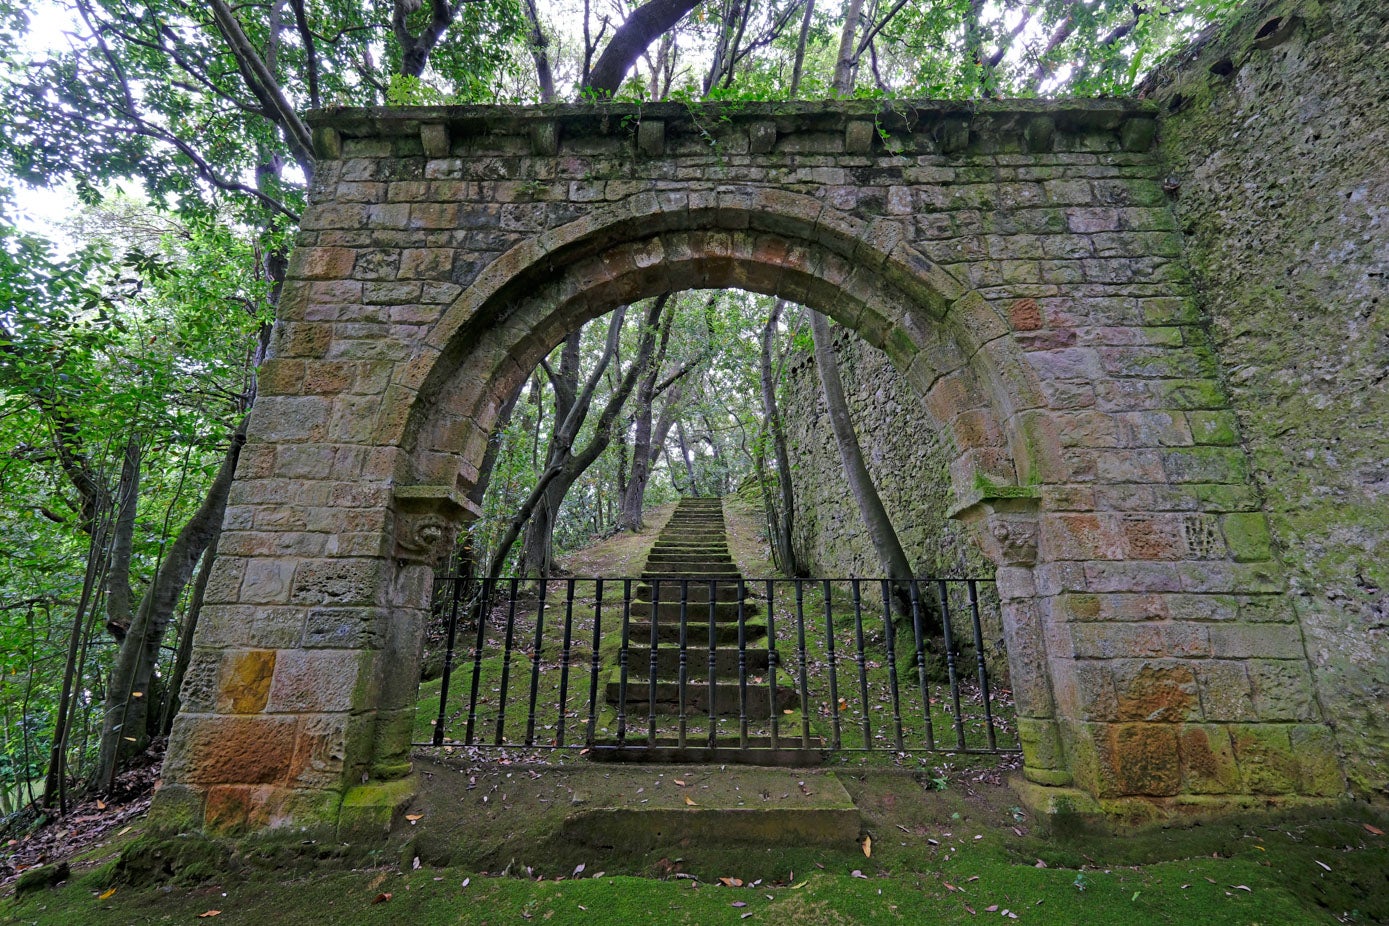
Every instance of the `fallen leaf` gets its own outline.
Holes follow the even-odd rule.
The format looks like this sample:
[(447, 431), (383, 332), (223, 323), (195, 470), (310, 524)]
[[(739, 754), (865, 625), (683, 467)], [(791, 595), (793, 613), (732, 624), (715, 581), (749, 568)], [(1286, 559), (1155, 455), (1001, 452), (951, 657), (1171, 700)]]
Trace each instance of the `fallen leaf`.
[(1252, 889), (1245, 885), (1234, 885), (1233, 888), (1237, 890), (1241, 890), (1252, 893)]
[(1314, 860), (1319, 866), (1328, 872), (1332, 870), (1330, 866), (1325, 863), (1318, 860)]
[(1385, 834), (1383, 830), (1369, 823), (1361, 824), (1365, 830), (1371, 834), (1377, 836), (1384, 836)]
[(415, 856), (412, 861), (412, 870), (418, 870), (421, 866), (421, 859), (417, 856)]
[(730, 905), (735, 908), (739, 908), (746, 907), (747, 903), (743, 901), (736, 901)]
[(463, 879), (461, 886), (463, 888), (467, 888), (470, 883), (470, 877)]
[(968, 884), (979, 880), (979, 876), (975, 875), (977, 876), (972, 876), (965, 880)]
[(1047, 864), (1043, 859), (1038, 858), (1034, 866), (1035, 868), (1044, 869), (1048, 868)]
[(961, 891), (963, 890), (954, 885), (948, 882), (942, 882), (948, 891), (954, 892)]
[(686, 782), (684, 780), (678, 779), (673, 779), (674, 783), (679, 786), (684, 787), (686, 786)]
[(872, 847), (872, 842), (871, 835), (865, 835), (862, 844), (862, 850), (866, 858), (867, 857), (871, 857)]
[(728, 877), (720, 877), (718, 880), (726, 886), (733, 887), (743, 887), (743, 882), (741, 879)]
[(376, 896), (372, 901), (373, 905), (385, 902), (389, 902), (392, 898), (392, 894), (389, 892), (380, 892)]
[(416, 813), (414, 814), (407, 814), (406, 819), (413, 824), (414, 823), (423, 817), (423, 813)]
[(571, 877), (576, 877), (584, 871), (586, 867), (586, 863), (579, 863), (572, 872)]
[(862, 879), (867, 879), (867, 876), (860, 870), (856, 869), (851, 872), (851, 877)]
[(107, 808), (107, 804), (99, 798), (96, 802), (97, 810), (104, 810)]
[(100, 894), (98, 899), (103, 900), (108, 899), (116, 893), (117, 889), (118, 888), (112, 887)]
[(686, 805), (693, 806), (698, 806), (696, 802), (692, 800), (689, 796), (685, 796), (684, 799)]
[(214, 909), (211, 909), (203, 913), (197, 915), (197, 918), (208, 918), (220, 915), (222, 911)]
[(976, 911), (971, 907), (967, 904), (964, 904), (964, 909), (972, 915), (977, 915)]
[(994, 912), (998, 911), (999, 907), (996, 903), (985, 908), (985, 912)]

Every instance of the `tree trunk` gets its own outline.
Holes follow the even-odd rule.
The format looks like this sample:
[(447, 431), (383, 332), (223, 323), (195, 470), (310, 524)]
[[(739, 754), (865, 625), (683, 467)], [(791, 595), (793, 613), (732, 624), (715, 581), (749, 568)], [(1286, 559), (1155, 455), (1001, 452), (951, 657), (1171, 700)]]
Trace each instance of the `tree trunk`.
[(771, 357), (777, 322), (786, 304), (778, 298), (763, 330), (759, 366), (763, 411), (772, 441), (781, 501), (781, 512), (770, 511), (776, 528), (774, 538), (783, 571), (792, 576), (804, 576), (804, 571), (796, 555), (792, 542), (794, 519), (794, 491), (791, 479), (791, 470), (785, 432), (776, 399)]
[(111, 787), (121, 759), (143, 748), (146, 741), (146, 718), (149, 710), (150, 682), (168, 621), (199, 559), (220, 528), (240, 452), (245, 441), (247, 421), (244, 417), (235, 432), (217, 475), (197, 511), (178, 534), (141, 601), (132, 624), (117, 653), (108, 689), (98, 761), (93, 780), (100, 789)]
[(220, 521), (215, 532), (208, 544), (201, 561), (189, 604), (187, 616), (181, 633), (174, 665), (170, 677), (159, 725), (160, 735), (167, 736), (171, 731), (173, 721), (180, 707), (180, 692), (182, 683), (192, 656), (194, 638), (206, 589), (216, 558), (221, 530)]
[(592, 68), (580, 92), (581, 96), (590, 95), (600, 98), (612, 98), (637, 59), (653, 41), (671, 29), (698, 4), (698, 0), (650, 0), (630, 14), (614, 34), (607, 47)]
[(834, 89), (841, 95), (846, 95), (852, 90), (854, 72), (858, 57), (855, 47), (855, 41), (863, 6), (863, 0), (850, 0), (846, 5), (844, 21), (833, 80)]
[(830, 421), (851, 493), (859, 510), (885, 576), (894, 580), (912, 579), (912, 571), (905, 553), (867, 470), (845, 398), (827, 320), (821, 314), (811, 311), (811, 328), (816, 363), (826, 403), (827, 415)]
[(130, 436), (124, 450), (121, 477), (115, 500), (116, 509), (108, 578), (106, 627), (118, 644), (124, 638), (132, 622), (131, 611), (132, 590), (130, 583), (130, 573), (135, 523), (139, 500), (142, 450), (136, 437)]

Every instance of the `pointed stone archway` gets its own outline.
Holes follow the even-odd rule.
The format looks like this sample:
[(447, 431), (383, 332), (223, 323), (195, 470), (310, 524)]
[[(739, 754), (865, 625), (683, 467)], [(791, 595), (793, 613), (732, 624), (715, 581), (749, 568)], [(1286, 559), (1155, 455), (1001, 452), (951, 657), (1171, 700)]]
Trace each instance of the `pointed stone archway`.
[(1028, 779), (1128, 813), (1339, 793), (1342, 778), (1313, 699), (1306, 656), (1180, 258), (1180, 239), (1160, 185), (1151, 113), (1134, 103), (1005, 103), (962, 109), (939, 104), (467, 108), (335, 112), (316, 120), (321, 167), (293, 262), (211, 584), (157, 805), (167, 820), (224, 831), (296, 826), (381, 827), (411, 790), (409, 745), (431, 568), (470, 512), (466, 499), (498, 410), (542, 356), (577, 326), (622, 304), (670, 290), (735, 287), (783, 297), (824, 312), (888, 353), (953, 446), (955, 509), (996, 564)]

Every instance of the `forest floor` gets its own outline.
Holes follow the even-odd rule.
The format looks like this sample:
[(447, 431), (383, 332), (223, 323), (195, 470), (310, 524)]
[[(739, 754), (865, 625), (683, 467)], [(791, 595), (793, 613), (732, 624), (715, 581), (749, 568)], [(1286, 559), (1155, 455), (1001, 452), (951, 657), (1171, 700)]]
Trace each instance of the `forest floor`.
[[(487, 924), (527, 922), (605, 924), (761, 922), (783, 924), (970, 922), (986, 917), (1051, 924), (1250, 924), (1389, 923), (1389, 816), (1363, 804), (1283, 810), (1112, 835), (1064, 818), (1032, 820), (1008, 782), (1012, 770), (996, 758), (947, 756), (903, 768), (838, 765), (834, 770), (862, 817), (861, 840), (842, 846), (666, 844), (596, 845), (563, 825), (577, 803), (597, 801), (608, 788), (630, 800), (665, 790), (700, 797), (720, 781), (716, 767), (602, 766), (492, 758), (464, 749), (449, 756), (421, 754), (422, 794), (385, 846), (369, 849), (288, 837), (268, 842), (219, 843), (195, 837), (159, 842), (146, 837), (143, 817), (155, 766), (131, 772), (120, 793), (86, 800), (65, 817), (12, 842), (2, 860), (13, 892), (13, 872), (40, 863), (69, 865), (56, 885), (40, 884), (0, 903), (0, 923), (99, 926), (190, 922), (304, 924)], [(669, 511), (657, 511), (642, 534), (619, 535), (571, 556), (564, 565), (575, 575), (632, 574)], [(769, 574), (754, 512), (735, 510), (730, 518), (730, 543), (745, 575)], [(824, 770), (806, 773), (797, 783), (809, 792)], [(435, 709), (434, 697), (422, 692), (422, 711)]]

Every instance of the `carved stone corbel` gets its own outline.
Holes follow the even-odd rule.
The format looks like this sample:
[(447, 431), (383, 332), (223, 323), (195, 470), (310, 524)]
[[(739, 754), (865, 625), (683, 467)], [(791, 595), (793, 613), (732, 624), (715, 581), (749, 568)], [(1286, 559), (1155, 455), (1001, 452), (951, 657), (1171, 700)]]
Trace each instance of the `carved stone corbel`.
[(1035, 566), (1038, 547), (1038, 515), (1039, 499), (1034, 496), (1010, 496), (984, 496), (951, 515), (957, 519), (975, 526), (977, 535), (986, 555), (999, 566)]
[(398, 560), (434, 566), (447, 558), (461, 524), (481, 514), (477, 507), (454, 488), (440, 486), (400, 486), (394, 491), (395, 527), (395, 555)]

